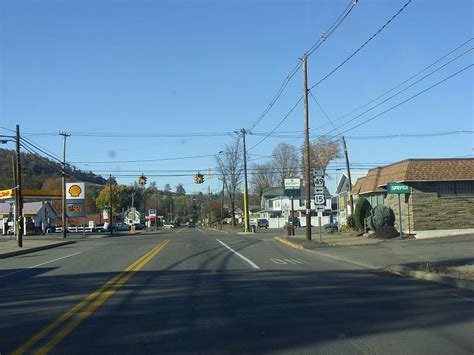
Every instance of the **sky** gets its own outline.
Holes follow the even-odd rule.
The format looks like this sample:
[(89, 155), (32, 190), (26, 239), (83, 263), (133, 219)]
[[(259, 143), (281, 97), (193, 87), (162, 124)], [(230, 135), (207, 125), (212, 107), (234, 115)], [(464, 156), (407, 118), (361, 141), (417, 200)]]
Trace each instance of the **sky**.
[[(167, 183), (173, 188), (180, 182), (188, 192), (219, 191), (221, 184), (216, 176), (199, 185), (194, 184), (193, 174), (216, 168), (215, 156), (236, 138), (239, 130), (246, 128), (249, 165), (267, 161), (278, 143), (285, 142), (299, 147), (303, 144), (304, 114), (302, 101), (288, 114), (303, 94), (303, 74), (301, 68), (289, 79), (284, 91), (265, 116), (261, 116), (294, 67), (299, 65), (304, 54), (314, 43), (321, 43), (308, 58), (308, 83), (311, 88), (353, 53), (403, 8), (401, 12), (358, 52), (313, 89), (309, 98), (309, 123), (311, 140), (325, 134), (336, 140), (345, 135), (352, 167), (361, 170), (410, 158), (474, 157), (472, 46), (473, 1), (469, 0), (413, 0), (404, 7), (408, 0), (359, 0), (337, 28), (322, 42), (317, 42), (351, 3), (347, 0), (163, 1), (137, 0), (51, 1), (3, 0), (0, 4), (0, 135), (7, 134), (19, 123), (22, 136), (61, 159), (63, 139), (58, 132), (68, 132), (67, 161), (77, 167), (104, 176), (115, 175), (119, 183), (130, 184), (143, 173), (161, 189)], [(344, 161), (341, 157), (330, 164), (327, 184), (332, 192), (337, 178), (342, 172)], [(371, 101), (407, 80), (450, 52), (450, 55), (376, 101)], [(12, 144), (1, 147), (15, 149)]]

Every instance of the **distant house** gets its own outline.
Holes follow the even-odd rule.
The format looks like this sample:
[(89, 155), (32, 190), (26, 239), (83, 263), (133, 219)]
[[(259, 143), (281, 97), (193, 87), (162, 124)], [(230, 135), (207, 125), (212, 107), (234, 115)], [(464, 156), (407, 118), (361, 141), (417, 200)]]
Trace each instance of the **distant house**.
[[(270, 187), (262, 190), (261, 197), (261, 206), (260, 216), (269, 220), (269, 228), (279, 228), (283, 227), (290, 217), (292, 204), (291, 198), (285, 194), (285, 190), (281, 188)], [(297, 196), (293, 198), (293, 202), (294, 216), (299, 218), (302, 227), (306, 225), (306, 211), (304, 195), (304, 187), (302, 187)], [(326, 187), (325, 189), (326, 203), (326, 210), (323, 214), (322, 221), (322, 225), (330, 223), (331, 207), (331, 197)], [(311, 223), (313, 226), (318, 225), (318, 217), (314, 214), (311, 218)], [(315, 210), (315, 205), (313, 197), (311, 200), (311, 209)], [(314, 196), (313, 191), (310, 196)]]
[[(345, 224), (347, 220), (347, 216), (352, 215), (353, 211), (351, 210), (350, 197), (350, 192), (354, 185), (355, 181), (359, 178), (366, 176), (368, 172), (366, 171), (351, 171), (351, 181), (352, 183), (350, 187), (348, 175), (345, 171), (341, 176), (336, 187), (333, 205), (335, 205), (333, 209), (337, 212), (340, 224)], [(356, 202), (354, 199), (354, 206)]]
[(474, 228), (474, 158), (454, 159), (410, 159), (398, 162), (390, 165), (369, 170), (367, 176), (358, 179), (352, 190), (353, 195), (366, 197), (373, 207), (382, 204), (387, 205), (395, 211), (396, 217), (396, 226), (398, 226), (398, 199), (396, 195), (387, 194), (387, 183), (402, 182), (411, 187), (411, 193), (403, 195), (402, 204), (402, 217), (404, 221), (405, 228), (413, 232), (432, 230), (445, 230)]

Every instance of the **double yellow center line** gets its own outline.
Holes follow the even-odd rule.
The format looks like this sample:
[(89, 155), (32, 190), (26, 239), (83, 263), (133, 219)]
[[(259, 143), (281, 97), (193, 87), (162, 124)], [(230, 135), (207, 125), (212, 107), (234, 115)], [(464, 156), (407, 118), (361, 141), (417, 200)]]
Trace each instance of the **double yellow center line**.
[(129, 266), (119, 274), (108, 281), (95, 291), (90, 294), (83, 300), (77, 304), (23, 344), (12, 353), (15, 355), (23, 354), (40, 341), (47, 336), (70, 318), (76, 315), (65, 327), (59, 330), (51, 337), (49, 341), (36, 351), (35, 354), (47, 354), (70, 333), (84, 320), (88, 317), (105, 302), (121, 287), (132, 277), (134, 273), (140, 270), (156, 256), (171, 240), (166, 240), (160, 243)]

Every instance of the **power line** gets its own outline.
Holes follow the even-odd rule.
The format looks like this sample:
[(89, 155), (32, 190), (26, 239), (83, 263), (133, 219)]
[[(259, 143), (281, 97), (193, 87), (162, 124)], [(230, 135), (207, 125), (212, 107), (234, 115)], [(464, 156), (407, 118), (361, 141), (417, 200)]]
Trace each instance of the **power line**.
[(334, 124), (332, 120), (329, 117), (326, 112), (322, 107), (318, 101), (316, 99), (311, 90), (308, 90), (310, 94), (310, 95), (313, 99), (324, 115), (329, 122), (337, 132), (339, 132), (337, 128)]
[(394, 109), (424, 93), (452, 78), (473, 66), (474, 64), (470, 64), (451, 75), (438, 82), (423, 90), (403, 101), (395, 105), (376, 115), (340, 133), (341, 135), (373, 120)]
[[(335, 31), (342, 23), (347, 17), (354, 7), (358, 0), (354, 1), (350, 0), (347, 6), (332, 25), (329, 28), (322, 37), (319, 38), (306, 52), (308, 56), (315, 52)], [(255, 122), (251, 125), (251, 129), (255, 128), (268, 113), (279, 99), (285, 90), (291, 80), (303, 65), (302, 61), (298, 59), (298, 61), (291, 71), (290, 71), (281, 85), (273, 97), (268, 105), (262, 113)]]
[(307, 56), (309, 56), (321, 46), (344, 21), (348, 16), (358, 1), (358, 0), (352, 1), (354, 0), (350, 0), (347, 6), (341, 14), (331, 26), (328, 30), (326, 30), (320, 38), (307, 52)]
[(216, 155), (214, 154), (210, 154), (206, 155), (202, 155), (190, 156), (182, 157), (164, 158), (152, 159), (138, 160), (134, 160), (112, 161), (88, 161), (76, 162), (72, 162), (72, 164), (107, 164), (126, 163), (130, 163), (151, 162), (159, 161), (180, 160), (191, 159), (207, 157), (213, 157)]
[(265, 137), (248, 149), (248, 151), (252, 150), (264, 141), (285, 121), (296, 108), (301, 101), (303, 100), (303, 96), (302, 95), (299, 99), (290, 110), (284, 117), (271, 132), (268, 133)]
[[(350, 115), (371, 104), (404, 84), (408, 82), (422, 73), (432, 67), (458, 50), (474, 39), (470, 37), (470, 39), (464, 42), (449, 52), (436, 60), (413, 75), (386, 91), (382, 94), (373, 99), (366, 103), (347, 113), (335, 119), (334, 122), (346, 117)], [(328, 123), (317, 127), (322, 128), (330, 124)]]
[[(221, 132), (193, 133), (138, 133), (121, 133), (99, 132), (70, 132), (76, 137), (82, 137), (105, 138), (128, 138), (132, 137), (137, 138), (177, 138), (200, 137), (219, 137), (228, 136), (233, 134), (233, 132)], [(47, 132), (48, 133), (34, 132), (30, 132), (22, 134), (24, 135), (52, 136), (57, 136), (57, 132), (53, 133)]]
[(31, 139), (28, 139), (23, 136), (19, 138), (21, 139), (30, 145), (34, 147), (43, 153), (43, 154), (47, 155), (53, 159), (58, 161), (61, 162), (61, 159), (54, 153), (43, 147), (37, 143), (32, 141)]
[[(474, 49), (470, 48), (464, 52), (437, 68), (433, 70), (424, 76), (415, 81), (409, 85), (398, 91), (377, 104), (371, 107), (338, 126), (339, 128), (353, 121), (371, 111), (385, 103), (393, 98), (406, 91), (420, 82), (424, 80), (439, 71), (460, 58), (468, 53)], [(333, 132), (338, 129), (335, 128), (327, 132), (326, 134), (329, 134)], [(337, 121), (342, 119), (342, 115), (341, 117), (333, 121)]]
[(410, 4), (412, 0), (410, 0), (406, 3), (405, 3), (403, 7), (399, 9), (397, 13), (396, 13), (381, 27), (367, 40), (357, 49), (337, 66), (321, 79), (308, 89), (310, 90), (320, 84), (332, 75), (344, 65), (351, 59), (362, 49), (368, 44), (388, 26), (406, 7)]

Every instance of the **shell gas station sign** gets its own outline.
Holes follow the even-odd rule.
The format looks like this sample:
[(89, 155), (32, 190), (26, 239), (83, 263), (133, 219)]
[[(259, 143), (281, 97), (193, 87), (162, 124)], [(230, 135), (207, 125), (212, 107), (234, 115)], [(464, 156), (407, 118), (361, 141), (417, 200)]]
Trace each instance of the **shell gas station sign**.
[(66, 197), (67, 213), (68, 217), (85, 217), (85, 183), (66, 183)]

